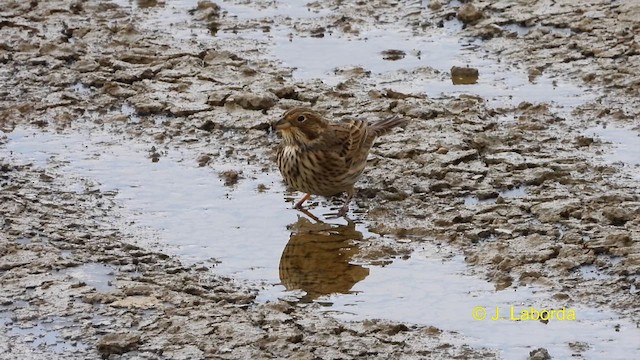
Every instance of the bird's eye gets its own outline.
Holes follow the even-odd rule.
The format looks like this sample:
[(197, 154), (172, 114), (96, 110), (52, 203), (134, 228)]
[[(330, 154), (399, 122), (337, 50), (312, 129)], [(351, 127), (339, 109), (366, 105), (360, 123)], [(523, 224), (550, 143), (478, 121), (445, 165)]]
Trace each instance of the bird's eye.
[(298, 122), (304, 122), (306, 119), (307, 118), (303, 115), (300, 115), (297, 119)]

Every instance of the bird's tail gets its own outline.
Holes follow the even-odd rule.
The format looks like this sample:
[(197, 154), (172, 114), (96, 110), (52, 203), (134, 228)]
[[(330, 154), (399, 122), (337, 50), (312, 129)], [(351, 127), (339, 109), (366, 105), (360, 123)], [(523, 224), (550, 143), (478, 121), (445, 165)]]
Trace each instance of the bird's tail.
[(383, 135), (389, 132), (392, 128), (406, 124), (408, 121), (400, 115), (394, 115), (394, 116), (384, 119), (375, 122), (369, 126), (368, 130), (371, 130), (377, 136)]

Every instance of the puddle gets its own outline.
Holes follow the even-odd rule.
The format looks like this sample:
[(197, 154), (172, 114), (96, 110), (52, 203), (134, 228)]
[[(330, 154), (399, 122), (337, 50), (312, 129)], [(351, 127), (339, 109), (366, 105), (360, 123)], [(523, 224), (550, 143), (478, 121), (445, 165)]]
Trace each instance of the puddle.
[(569, 28), (559, 28), (557, 27), (538, 24), (529, 27), (517, 24), (508, 24), (501, 27), (503, 30), (514, 34), (519, 37), (526, 37), (531, 31), (542, 29), (549, 32), (560, 35), (569, 36), (574, 32)]
[(29, 343), (33, 347), (44, 347), (56, 353), (71, 353), (87, 349), (89, 345), (73, 340), (69, 340), (69, 336), (65, 336), (64, 332), (66, 328), (78, 326), (63, 318), (46, 319), (33, 323), (19, 324), (15, 323), (14, 310), (18, 309), (22, 309), (30, 307), (29, 301), (18, 300), (6, 305), (0, 305), (0, 326), (7, 326), (4, 336), (5, 335), (11, 338), (16, 338), (22, 342)]
[(87, 349), (89, 346), (81, 342), (65, 340), (65, 337), (62, 331), (65, 327), (69, 325), (69, 322), (61, 318), (56, 319), (51, 319), (36, 323), (34, 326), (27, 327), (15, 326), (11, 326), (6, 334), (11, 337), (18, 337), (23, 342), (30, 343), (32, 347), (44, 347), (58, 354), (78, 352)]
[[(319, 78), (326, 82), (334, 84), (343, 79), (334, 75), (336, 69), (356, 67), (361, 67), (375, 74), (404, 70), (409, 70), (421, 67), (429, 67), (444, 71), (454, 65), (460, 65), (458, 60), (459, 50), (458, 40), (452, 37), (443, 39), (434, 37), (430, 38), (416, 38), (407, 31), (400, 31), (392, 32), (381, 30), (370, 30), (353, 39), (331, 36), (322, 38), (304, 37), (293, 37), (291, 41), (287, 39), (277, 40), (273, 51), (276, 57), (282, 61), (284, 65), (296, 68), (294, 75), (298, 78), (304, 80)], [(406, 55), (403, 59), (393, 61), (385, 59), (384, 50), (396, 49), (405, 51)], [(327, 77), (333, 78), (331, 82)]]
[(78, 82), (71, 86), (71, 90), (79, 95), (88, 95), (92, 93), (93, 92), (92, 88), (82, 83)]
[(138, 17), (136, 26), (160, 32), (160, 29), (170, 29), (171, 36), (176, 39), (171, 50), (177, 52), (188, 48), (196, 41), (200, 43), (208, 44), (211, 49), (216, 47), (213, 43), (214, 39), (207, 28), (198, 23), (194, 23), (193, 18), (188, 12), (197, 6), (197, 0), (166, 0), (162, 1), (148, 0), (114, 0), (112, 1), (121, 7), (148, 14), (150, 16)]
[[(270, 283), (279, 283), (279, 276), (277, 266), (282, 250), (288, 239), (287, 225), (296, 222), (298, 212), (290, 210), (291, 204), (283, 201), (283, 189), (279, 175), (263, 173), (261, 168), (224, 164), (222, 158), (213, 159), (214, 167), (198, 167), (196, 153), (187, 158), (177, 152), (169, 150), (154, 164), (149, 157), (149, 145), (138, 143), (122, 144), (122, 140), (99, 130), (56, 134), (18, 128), (8, 135), (7, 150), (20, 155), (42, 166), (49, 164), (61, 167), (61, 172), (98, 181), (100, 191), (117, 192), (116, 198), (131, 212), (124, 217), (135, 222), (138, 228), (162, 232), (163, 248), (170, 255), (179, 255), (187, 264), (213, 260), (221, 261), (216, 267), (218, 272), (229, 275), (237, 275), (252, 280), (266, 280)], [(242, 169), (245, 179), (232, 187), (226, 186), (218, 174), (222, 171)], [(267, 191), (258, 191), (260, 183), (267, 187)]]
[[(521, 287), (515, 290), (496, 291), (491, 283), (466, 275), (468, 270), (462, 257), (443, 247), (423, 244), (421, 250), (414, 252), (409, 260), (396, 259), (386, 267), (366, 266), (366, 272), (359, 273), (367, 279), (362, 281), (352, 276), (353, 282), (349, 283), (349, 291), (318, 298), (320, 302), (327, 306), (326, 311), (343, 320), (358, 320), (383, 317), (387, 319), (459, 330), (473, 346), (487, 346), (501, 349), (504, 358), (521, 358), (530, 351), (540, 346), (545, 347), (555, 358), (570, 358), (574, 352), (568, 344), (589, 339), (590, 349), (582, 354), (587, 358), (609, 356), (613, 353), (632, 353), (638, 350), (638, 344), (634, 339), (640, 332), (633, 324), (619, 320), (617, 315), (612, 312), (597, 310), (586, 307), (572, 307), (550, 300), (549, 294), (533, 287)], [(551, 321), (546, 324), (539, 321), (509, 321), (512, 306), (517, 317), (519, 312), (532, 306), (538, 309), (571, 309), (575, 311), (577, 321)], [(500, 308), (500, 312), (507, 320), (474, 320), (470, 313), (477, 305), (486, 308), (489, 316), (495, 316), (495, 308)], [(314, 259), (310, 257), (307, 269), (316, 266)], [(614, 330), (623, 323), (624, 332)], [(328, 275), (324, 281), (330, 282), (334, 275)], [(264, 293), (261, 300), (266, 300)]]
[[(559, 108), (573, 108), (596, 96), (583, 88), (543, 75), (531, 82), (525, 69), (508, 69), (478, 53), (477, 44), (461, 44), (459, 38), (452, 35), (438, 34), (431, 37), (413, 36), (410, 32), (399, 30), (376, 30), (365, 31), (356, 39), (335, 37), (313, 38), (294, 37), (291, 41), (284, 37), (276, 37), (272, 52), (284, 65), (295, 68), (294, 76), (300, 80), (320, 79), (331, 86), (347, 79), (335, 70), (359, 67), (374, 74), (367, 81), (378, 88), (390, 88), (396, 91), (412, 93), (422, 93), (432, 97), (452, 96), (462, 94), (471, 94), (486, 98), (493, 106), (516, 105), (524, 101), (533, 103), (546, 102), (554, 104)], [(479, 77), (476, 83), (468, 85), (457, 85), (452, 82), (449, 73), (453, 66), (478, 68)], [(402, 59), (394, 61), (385, 60), (382, 52), (391, 48), (401, 50), (408, 54)]]
[(15, 242), (20, 245), (27, 245), (31, 243), (32, 241), (32, 239), (28, 238), (20, 238), (15, 241)]
[(131, 105), (127, 103), (123, 103), (121, 106), (120, 110), (122, 114), (127, 116), (131, 122), (132, 123), (138, 123), (140, 122), (140, 118), (137, 114), (137, 112), (135, 108)]
[(606, 153), (603, 157), (605, 161), (612, 163), (621, 163), (635, 179), (640, 179), (640, 132), (634, 129), (619, 127), (607, 127), (599, 126), (590, 128), (585, 131), (585, 136), (594, 136), (600, 138), (602, 141), (612, 143), (614, 146), (612, 152)]
[(584, 265), (579, 268), (580, 273), (584, 279), (589, 280), (612, 280), (612, 276), (607, 274), (598, 268), (594, 265)]
[(99, 292), (108, 292), (116, 290), (114, 286), (116, 280), (114, 272), (114, 269), (106, 265), (97, 263), (88, 263), (76, 267), (64, 269), (58, 273), (63, 277), (71, 277), (77, 281), (85, 283), (87, 286), (95, 288)]
[[(259, 19), (266, 18), (270, 19), (277, 16), (289, 16), (297, 18), (304, 18), (324, 16), (331, 12), (328, 10), (321, 10), (313, 9), (307, 6), (309, 0), (289, 0), (281, 1), (265, 2), (261, 4), (253, 4), (250, 6), (242, 3), (236, 4), (224, 1), (220, 2), (216, 2), (221, 8), (224, 16), (236, 17), (240, 19)], [(127, 8), (147, 10), (157, 10), (162, 11), (168, 8), (175, 12), (193, 9), (197, 7), (198, 0), (173, 0), (169, 1), (163, 0), (114, 0), (119, 6)], [(256, 9), (257, 5), (262, 8)], [(171, 19), (175, 20), (173, 16)]]
[(310, 2), (307, 0), (289, 0), (285, 1), (273, 1), (258, 11), (255, 6), (248, 6), (241, 4), (232, 4), (228, 2), (223, 2), (219, 3), (222, 9), (227, 12), (226, 16), (232, 16), (241, 19), (272, 19), (276, 17), (281, 17), (288, 16), (294, 18), (312, 18), (324, 16), (330, 14), (330, 10), (324, 9), (318, 10), (307, 6)]
[[(336, 317), (347, 320), (384, 317), (388, 319), (435, 326), (460, 332), (472, 346), (484, 346), (501, 349), (503, 358), (510, 359), (525, 358), (530, 351), (538, 347), (545, 347), (554, 358), (570, 358), (574, 352), (567, 344), (578, 341), (587, 341), (591, 347), (582, 354), (587, 358), (605, 358), (610, 356), (637, 353), (640, 347), (637, 341), (640, 331), (635, 325), (627, 321), (621, 321), (615, 313), (559, 303), (551, 300), (548, 293), (532, 287), (520, 287), (515, 290), (495, 291), (491, 283), (465, 275), (468, 270), (461, 255), (450, 258), (442, 248), (426, 247), (421, 251), (415, 252), (409, 260), (397, 260), (385, 268), (373, 267), (366, 281), (356, 284), (353, 289), (356, 295), (331, 296), (327, 300), (333, 305), (326, 310), (334, 313)], [(510, 321), (512, 305), (517, 318), (520, 312), (532, 306), (536, 309), (571, 309), (575, 311), (576, 321), (550, 320), (547, 324), (537, 321)], [(484, 320), (473, 320), (471, 313), (477, 305), (486, 308), (488, 318)], [(500, 308), (499, 315), (506, 320), (491, 321), (488, 317), (495, 317), (496, 307)], [(618, 333), (614, 328), (621, 324), (622, 328)]]
[(493, 197), (480, 199), (478, 196), (470, 195), (464, 197), (464, 206), (472, 206), (490, 204), (495, 204), (499, 196), (505, 199), (512, 198), (521, 198), (527, 196), (526, 186), (520, 186), (512, 189), (506, 190), (499, 192), (497, 197)]
[[(533, 306), (539, 309), (558, 309), (568, 305), (551, 301), (548, 293), (531, 287), (496, 292), (492, 284), (469, 275), (463, 257), (449, 249), (421, 242), (409, 259), (392, 259), (381, 266), (372, 257), (362, 258), (362, 247), (376, 242), (395, 241), (369, 233), (365, 224), (347, 223), (342, 219), (326, 224), (315, 224), (284, 201), (284, 191), (277, 174), (268, 174), (250, 167), (243, 167), (244, 179), (232, 187), (226, 186), (217, 173), (235, 167), (215, 158), (211, 167), (198, 167), (195, 155), (170, 149), (154, 164), (148, 157), (148, 145), (125, 141), (98, 130), (86, 131), (78, 129), (62, 135), (18, 128), (7, 135), (9, 140), (0, 154), (38, 163), (47, 164), (72, 177), (88, 177), (98, 182), (101, 190), (118, 192), (116, 198), (125, 208), (127, 221), (133, 220), (136, 225), (127, 227), (152, 231), (161, 242), (155, 245), (167, 253), (178, 256), (186, 263), (209, 261), (215, 265), (215, 272), (274, 286), (265, 286), (257, 299), (265, 301), (287, 298), (299, 301), (316, 301), (327, 306), (325, 310), (342, 319), (383, 318), (459, 331), (474, 345), (500, 349), (507, 358), (520, 357), (532, 350), (531, 346), (547, 348), (554, 357), (565, 358), (572, 355), (568, 343), (587, 339), (591, 347), (583, 354), (632, 353), (639, 350), (636, 340), (640, 335), (640, 330), (609, 312), (583, 307), (573, 308), (577, 321), (551, 321), (546, 325), (537, 321), (475, 321), (470, 314), (475, 306), (485, 306), (489, 312), (498, 307), (508, 314), (511, 305), (520, 310)], [(100, 264), (88, 264), (63, 272), (101, 291), (111, 291), (114, 279), (111, 268)], [(522, 187), (500, 193), (505, 197), (526, 196), (526, 189)], [(331, 211), (323, 205), (311, 210), (317, 216)], [(258, 191), (258, 184), (266, 185), (267, 191)], [(622, 330), (614, 331), (615, 324), (621, 324)]]

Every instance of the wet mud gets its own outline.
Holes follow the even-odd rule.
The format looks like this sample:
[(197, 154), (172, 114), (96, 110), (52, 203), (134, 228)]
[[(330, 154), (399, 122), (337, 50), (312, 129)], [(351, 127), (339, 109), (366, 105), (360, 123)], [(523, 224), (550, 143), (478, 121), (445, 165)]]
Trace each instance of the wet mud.
[[(465, 3), (455, 1), (291, 2), (58, 1), (4, 2), (0, 12), (0, 247), (0, 354), (7, 359), (42, 358), (447, 358), (626, 358), (640, 346), (636, 342), (640, 303), (640, 171), (637, 151), (639, 98), (638, 6), (631, 2), (580, 1), (532, 2), (492, 1)], [(407, 126), (381, 138), (373, 148), (347, 222), (329, 221), (322, 215), (341, 201), (314, 197), (307, 215), (289, 209), (297, 194), (284, 189), (273, 161), (276, 138), (269, 125), (291, 106), (311, 106), (331, 118), (356, 117), (375, 119), (397, 114), (410, 120)], [(585, 331), (536, 322), (537, 329), (477, 322), (470, 315), (474, 305), (494, 304), (575, 308)], [(518, 341), (490, 338), (487, 332), (499, 334), (507, 329)], [(424, 278), (417, 269), (427, 269), (450, 284)], [(445, 271), (466, 273), (467, 283)], [(153, 208), (154, 197), (166, 202)], [(355, 48), (366, 56), (348, 55)], [(173, 231), (169, 242), (162, 228)], [(177, 218), (173, 210), (189, 209)], [(442, 306), (450, 300), (459, 308)]]

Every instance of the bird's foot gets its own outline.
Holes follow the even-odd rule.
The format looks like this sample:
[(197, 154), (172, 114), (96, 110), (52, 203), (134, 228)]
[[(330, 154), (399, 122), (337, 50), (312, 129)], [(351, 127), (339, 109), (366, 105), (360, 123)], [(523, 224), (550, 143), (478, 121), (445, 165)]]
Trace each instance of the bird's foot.
[(348, 213), (349, 209), (348, 203), (345, 203), (340, 209), (337, 214), (338, 217), (344, 217)]
[(348, 220), (347, 215), (349, 208), (348, 204), (346, 204), (340, 208), (337, 212), (325, 214), (325, 217), (328, 219), (335, 219), (344, 217), (344, 218)]

